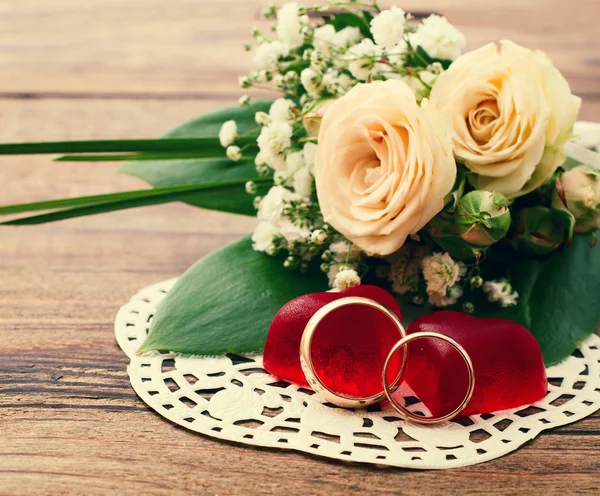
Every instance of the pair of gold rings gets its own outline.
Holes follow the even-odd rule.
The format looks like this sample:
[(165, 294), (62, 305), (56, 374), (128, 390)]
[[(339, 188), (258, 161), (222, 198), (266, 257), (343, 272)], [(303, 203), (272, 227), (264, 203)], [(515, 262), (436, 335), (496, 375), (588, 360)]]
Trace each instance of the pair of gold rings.
[[(430, 424), (437, 423), (452, 419), (465, 407), (472, 397), (475, 383), (473, 366), (470, 357), (464, 348), (453, 339), (443, 334), (431, 331), (408, 334), (398, 317), (386, 307), (375, 301), (364, 297), (345, 297), (331, 302), (319, 309), (311, 318), (305, 327), (300, 346), (300, 360), (303, 371), (310, 386), (326, 400), (336, 405), (347, 408), (361, 408), (387, 399), (396, 411), (405, 419), (424, 424)], [(312, 353), (311, 349), (313, 338), (321, 321), (329, 314), (341, 308), (350, 305), (362, 305), (377, 309), (389, 318), (399, 333), (400, 339), (391, 349), (385, 361), (382, 372), (382, 392), (368, 397), (352, 397), (342, 395), (330, 389), (317, 374), (312, 358)], [(465, 395), (461, 403), (453, 410), (445, 415), (434, 417), (426, 417), (415, 414), (402, 405), (393, 397), (393, 393), (397, 390), (403, 379), (408, 363), (408, 343), (424, 338), (432, 338), (441, 340), (451, 345), (461, 356), (464, 361), (469, 373), (469, 384)], [(394, 380), (390, 383), (388, 379), (388, 371), (393, 358), (400, 350), (404, 350), (399, 371)]]

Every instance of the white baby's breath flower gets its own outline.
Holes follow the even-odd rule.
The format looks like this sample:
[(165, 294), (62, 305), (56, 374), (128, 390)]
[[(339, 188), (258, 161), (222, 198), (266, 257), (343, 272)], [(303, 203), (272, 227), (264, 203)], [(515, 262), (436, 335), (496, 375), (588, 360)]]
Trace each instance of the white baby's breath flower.
[(239, 105), (241, 106), (245, 106), (249, 104), (250, 100), (248, 95), (242, 95), (238, 100)]
[(339, 31), (335, 34), (333, 42), (336, 47), (344, 49), (357, 43), (362, 39), (362, 35), (359, 28), (353, 27), (348, 26)]
[(292, 222), (288, 219), (285, 218), (280, 220), (277, 226), (282, 237), (286, 239), (290, 243), (300, 242), (304, 242), (310, 238), (311, 233), (310, 229), (298, 225)]
[(391, 9), (381, 12), (371, 20), (371, 32), (377, 45), (382, 47), (388, 49), (401, 42), (404, 34), (405, 24), (406, 20), (405, 13), (401, 8), (393, 7)]
[(501, 279), (502, 280), (488, 281), (483, 284), (483, 291), (487, 294), (489, 302), (497, 302), (502, 307), (506, 307), (513, 306), (517, 304), (518, 293), (512, 287), (508, 281)]
[(274, 186), (269, 191), (261, 200), (258, 211), (257, 216), (260, 221), (265, 221), (275, 223), (280, 219), (286, 202), (301, 198), (299, 197), (287, 189), (281, 186)]
[(309, 169), (305, 167), (300, 169), (294, 174), (293, 179), (293, 187), (295, 192), (301, 196), (308, 199), (312, 195), (314, 181)]
[(280, 41), (274, 41), (272, 42), (261, 43), (256, 50), (254, 56), (254, 64), (257, 69), (262, 69), (268, 71), (276, 71), (280, 58), (289, 55), (289, 47)]
[(301, 76), (301, 80), (302, 84), (306, 90), (309, 94), (316, 97), (320, 94), (321, 86), (321, 75), (316, 71), (312, 68), (307, 68), (302, 71)]
[(317, 245), (321, 245), (325, 243), (327, 239), (327, 233), (320, 229), (317, 229), (311, 233), (311, 241)]
[(381, 57), (382, 53), (381, 47), (374, 44), (372, 40), (365, 38), (359, 43), (353, 46), (349, 49), (345, 58), (348, 62), (348, 69), (353, 76), (358, 80), (365, 81), (377, 71), (377, 60)]
[(219, 132), (219, 139), (221, 146), (225, 147), (225, 148), (234, 143), (236, 138), (238, 137), (238, 131), (236, 122), (234, 120), (230, 120), (223, 123)]
[(254, 251), (267, 252), (272, 245), (275, 236), (279, 235), (278, 231), (272, 223), (267, 221), (261, 221), (256, 228), (252, 236), (253, 245)]
[(320, 52), (325, 56), (329, 57), (334, 49), (335, 47), (336, 30), (331, 24), (326, 24), (315, 29), (313, 35), (313, 45), (315, 49)]
[(344, 269), (346, 270), (341, 270), (335, 275), (334, 282), (334, 287), (338, 290), (344, 290), (356, 286), (360, 285), (361, 281), (360, 277), (356, 271), (352, 269)]
[(295, 3), (287, 3), (281, 7), (277, 13), (277, 18), (276, 33), (279, 39), (282, 42), (292, 48), (295, 48), (303, 43), (303, 38), (302, 29), (307, 23), (305, 16), (300, 16), (298, 10), (298, 5)]
[(263, 159), (267, 165), (276, 170), (280, 169), (285, 166), (284, 153), (291, 144), (291, 137), (294, 131), (289, 123), (278, 121), (280, 122), (273, 122), (268, 125), (263, 127), (257, 141)]
[(234, 145), (227, 147), (226, 152), (227, 157), (231, 160), (236, 162), (240, 160), (242, 156), (241, 149), (237, 146)]
[(295, 106), (292, 100), (281, 98), (277, 98), (272, 104), (269, 111), (269, 116), (272, 122), (288, 122), (293, 119), (293, 117), (290, 111)]
[(314, 170), (315, 156), (317, 149), (317, 145), (311, 142), (307, 142), (304, 146), (302, 151), (304, 160), (306, 166), (312, 173)]
[(249, 181), (245, 183), (245, 191), (249, 194), (254, 194), (257, 192), (257, 188), (256, 183), (252, 181)]
[(410, 36), (410, 41), (414, 48), (421, 46), (427, 53), (430, 57), (445, 60), (455, 60), (461, 55), (466, 45), (466, 40), (464, 34), (450, 24), (446, 17), (435, 15), (431, 15), (423, 21), (415, 33)]
[(263, 126), (267, 126), (271, 121), (270, 116), (266, 112), (260, 111), (255, 113), (255, 121), (258, 125)]

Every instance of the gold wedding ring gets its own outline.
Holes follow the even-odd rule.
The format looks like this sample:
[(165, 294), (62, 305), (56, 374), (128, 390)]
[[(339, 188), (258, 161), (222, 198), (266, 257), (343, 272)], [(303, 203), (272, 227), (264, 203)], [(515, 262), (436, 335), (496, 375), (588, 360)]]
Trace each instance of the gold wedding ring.
[[(382, 380), (385, 395), (390, 403), (405, 419), (424, 424), (432, 424), (442, 422), (454, 418), (457, 414), (461, 412), (470, 400), (473, 394), (475, 382), (473, 364), (466, 350), (453, 339), (443, 334), (429, 331), (430, 332), (418, 332), (405, 336), (393, 346), (385, 362), (382, 373)], [(408, 343), (422, 338), (430, 338), (439, 339), (448, 343), (461, 355), (467, 367), (469, 374), (469, 385), (464, 398), (460, 404), (453, 410), (447, 414), (437, 417), (423, 417), (411, 412), (403, 406), (399, 404), (393, 396), (393, 392), (397, 389), (397, 380), (391, 386), (387, 380), (387, 372), (393, 357), (400, 349), (404, 348), (403, 356), (406, 358), (408, 354)], [(404, 360), (396, 380), (403, 378), (406, 367), (406, 360)]]
[[(362, 297), (345, 297), (333, 301), (320, 308), (311, 318), (305, 327), (300, 344), (300, 362), (307, 381), (314, 391), (333, 404), (346, 408), (359, 408), (380, 402), (384, 399), (386, 394), (384, 390), (374, 395), (367, 397), (350, 397), (339, 394), (327, 387), (319, 377), (313, 363), (311, 346), (314, 335), (320, 323), (327, 315), (340, 308), (352, 305), (361, 305), (377, 309), (389, 318), (398, 330), (401, 340), (406, 338), (406, 330), (397, 316), (384, 306), (373, 300)], [(384, 384), (392, 391), (395, 389), (401, 378), (400, 372), (390, 386), (385, 380)], [(404, 353), (400, 371), (404, 371), (406, 367), (406, 353)], [(389, 367), (390, 356), (389, 354), (386, 361), (386, 371)], [(398, 350), (397, 345), (394, 349)]]

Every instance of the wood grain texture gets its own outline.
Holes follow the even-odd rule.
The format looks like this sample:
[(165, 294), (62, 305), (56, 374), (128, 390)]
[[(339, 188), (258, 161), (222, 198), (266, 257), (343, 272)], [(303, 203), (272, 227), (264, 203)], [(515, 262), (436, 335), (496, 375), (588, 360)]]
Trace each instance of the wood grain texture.
[[(511, 455), (482, 465), (440, 472), (422, 472), (336, 463), (294, 453), (249, 448), (212, 440), (173, 426), (148, 409), (130, 388), (126, 372), (127, 360), (115, 343), (112, 332), (113, 318), (120, 305), (141, 287), (178, 275), (201, 256), (251, 230), (253, 219), (224, 215), (173, 204), (67, 221), (49, 226), (1, 228), (0, 236), (0, 495), (49, 494), (326, 494), (597, 494), (600, 475), (600, 414), (544, 434)], [(155, 137), (181, 121), (236, 100), (239, 91), (235, 80), (250, 64), (241, 47), (252, 25), (257, 24), (263, 0), (85, 0), (0, 0), (0, 141), (144, 137)], [(596, 26), (600, 7), (597, 0), (551, 0), (470, 2), (466, 0), (405, 0), (403, 8), (443, 12), (468, 35), (471, 48), (492, 39), (509, 38), (547, 51), (584, 99), (582, 118), (600, 121), (600, 42)], [(115, 164), (52, 163), (47, 157), (12, 157), (0, 159), (0, 204), (144, 187), (140, 180), (115, 174)]]

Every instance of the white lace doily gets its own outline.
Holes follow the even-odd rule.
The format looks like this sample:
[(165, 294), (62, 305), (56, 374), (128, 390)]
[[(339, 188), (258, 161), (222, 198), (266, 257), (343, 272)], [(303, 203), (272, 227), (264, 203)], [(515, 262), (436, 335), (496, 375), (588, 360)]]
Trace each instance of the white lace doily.
[[(476, 464), (505, 455), (535, 437), (543, 430), (577, 421), (600, 408), (600, 337), (592, 335), (564, 362), (548, 369), (549, 389), (547, 396), (535, 405), (443, 423), (436, 426), (424, 426), (402, 421), (391, 407), (381, 409), (377, 406), (364, 410), (345, 410), (325, 403), (311, 391), (275, 379), (262, 368), (262, 356), (242, 357), (232, 355), (214, 358), (192, 357), (157, 353), (146, 356), (135, 356), (136, 351), (146, 336), (155, 308), (176, 281), (171, 279), (142, 290), (120, 309), (115, 322), (115, 332), (118, 343), (131, 360), (128, 370), (132, 386), (142, 400), (162, 416), (187, 429), (220, 439), (258, 446), (295, 450), (335, 459), (421, 469), (439, 469)], [(415, 397), (406, 397), (412, 409), (426, 411)]]

